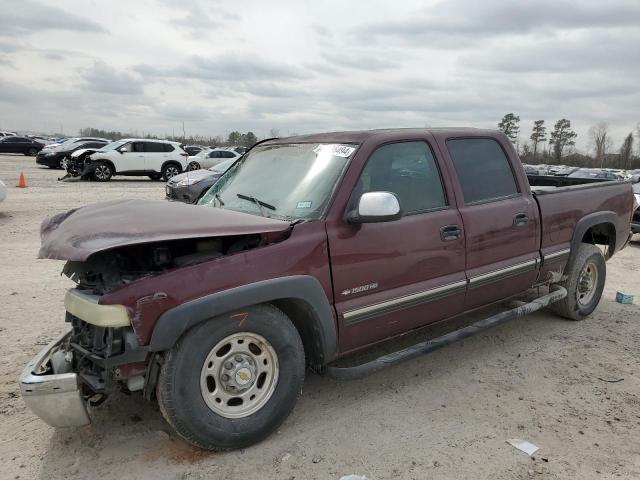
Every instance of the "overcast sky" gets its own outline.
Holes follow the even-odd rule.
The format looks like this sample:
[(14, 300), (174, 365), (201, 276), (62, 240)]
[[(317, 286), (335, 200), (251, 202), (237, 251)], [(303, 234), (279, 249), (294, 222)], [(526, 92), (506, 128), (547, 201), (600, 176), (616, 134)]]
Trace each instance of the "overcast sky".
[(569, 118), (579, 135), (578, 146), (586, 150), (588, 127), (602, 120), (610, 124), (616, 148), (640, 120), (640, 0), (575, 1), (555, 0), (343, 1), (307, 2), (303, 1), (119, 0), (101, 1), (79, 0), (0, 0), (0, 128), (76, 134), (82, 126), (162, 135), (181, 132), (183, 120), (188, 134), (225, 135), (232, 130), (253, 131), (262, 138), (274, 127), (282, 134), (331, 130), (411, 126), (467, 126), (494, 127), (503, 114), (513, 111), (521, 116), (521, 138), (528, 137), (533, 119), (545, 119), (550, 126), (561, 117)]

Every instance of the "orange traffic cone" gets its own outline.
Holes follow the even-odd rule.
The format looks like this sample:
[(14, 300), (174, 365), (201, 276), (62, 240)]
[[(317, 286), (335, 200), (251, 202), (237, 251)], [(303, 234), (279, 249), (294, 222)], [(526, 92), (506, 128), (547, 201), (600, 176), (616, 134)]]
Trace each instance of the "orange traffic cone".
[(23, 171), (20, 172), (19, 181), (17, 187), (22, 188), (26, 188), (27, 186), (25, 178)]

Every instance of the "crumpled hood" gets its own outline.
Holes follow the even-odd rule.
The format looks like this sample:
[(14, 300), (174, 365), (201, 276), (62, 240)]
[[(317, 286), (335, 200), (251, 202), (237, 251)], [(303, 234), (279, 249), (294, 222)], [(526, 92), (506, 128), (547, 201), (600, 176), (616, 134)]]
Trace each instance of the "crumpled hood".
[(41, 248), (37, 257), (62, 260), (85, 261), (91, 254), (121, 246), (180, 239), (282, 232), (290, 228), (289, 222), (206, 206), (196, 206), (176, 202), (137, 200), (119, 200), (90, 205), (58, 214), (44, 220), (41, 226)]

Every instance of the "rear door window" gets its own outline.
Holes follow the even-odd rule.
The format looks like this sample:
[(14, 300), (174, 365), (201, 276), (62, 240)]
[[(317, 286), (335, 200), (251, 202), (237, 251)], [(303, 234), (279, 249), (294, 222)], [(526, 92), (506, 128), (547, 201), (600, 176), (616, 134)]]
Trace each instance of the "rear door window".
[(149, 153), (155, 153), (164, 152), (164, 144), (156, 142), (145, 142), (145, 151)]
[(164, 152), (170, 152), (174, 151), (174, 149), (173, 145), (169, 144), (163, 144), (162, 143)]
[(517, 195), (518, 191), (512, 169), (505, 153), (496, 140), (485, 138), (475, 138), (471, 139), (451, 139), (446, 142), (452, 160), (463, 192), (465, 204), (479, 203)]

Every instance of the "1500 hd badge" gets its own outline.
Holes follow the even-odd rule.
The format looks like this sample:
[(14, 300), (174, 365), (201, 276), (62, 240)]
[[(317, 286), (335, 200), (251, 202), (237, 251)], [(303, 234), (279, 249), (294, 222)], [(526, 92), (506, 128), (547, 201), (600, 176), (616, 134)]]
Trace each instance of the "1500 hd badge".
[(345, 296), (360, 293), (378, 288), (378, 283), (376, 282), (377, 283), (372, 283), (355, 287), (348, 289), (342, 290), (341, 295)]

